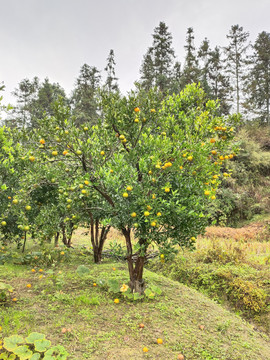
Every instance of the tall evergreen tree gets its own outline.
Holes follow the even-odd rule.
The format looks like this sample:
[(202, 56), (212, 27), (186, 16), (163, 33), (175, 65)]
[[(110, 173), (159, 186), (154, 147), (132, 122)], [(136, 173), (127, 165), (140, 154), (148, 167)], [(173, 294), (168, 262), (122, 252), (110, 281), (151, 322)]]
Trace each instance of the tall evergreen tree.
[(35, 126), (35, 121), (45, 116), (54, 116), (54, 111), (53, 106), (55, 102), (60, 97), (64, 98), (67, 104), (66, 95), (64, 89), (57, 83), (50, 83), (49, 79), (45, 78), (44, 82), (39, 86), (37, 93), (36, 98), (32, 100), (31, 104), (32, 110), (32, 126)]
[(142, 65), (140, 70), (141, 76), (141, 82), (143, 89), (147, 90), (147, 91), (154, 87), (155, 85), (155, 70), (153, 56), (153, 48), (151, 47), (149, 48), (148, 48), (147, 52), (144, 56)]
[(189, 27), (187, 31), (186, 44), (184, 47), (186, 51), (185, 61), (184, 66), (182, 77), (182, 87), (183, 87), (188, 84), (193, 83), (198, 83), (200, 79), (200, 72), (196, 50), (194, 44), (194, 33), (193, 28)]
[(226, 57), (226, 62), (227, 70), (230, 75), (232, 88), (232, 94), (234, 99), (234, 103), (236, 106), (236, 110), (238, 114), (240, 112), (241, 94), (243, 83), (243, 79), (245, 71), (246, 57), (246, 53), (248, 46), (247, 41), (249, 34), (248, 32), (244, 32), (243, 27), (241, 27), (237, 24), (232, 26), (228, 35), (226, 36), (229, 41), (229, 45), (224, 48)]
[(105, 89), (109, 92), (115, 91), (119, 91), (119, 87), (117, 82), (118, 78), (116, 78), (115, 73), (115, 65), (116, 65), (114, 57), (114, 52), (111, 48), (109, 55), (107, 59), (107, 64), (104, 70), (107, 72), (107, 77), (105, 83)]
[(94, 124), (96, 122), (98, 115), (97, 110), (98, 112), (97, 92), (100, 86), (100, 82), (101, 78), (100, 71), (96, 67), (92, 67), (86, 64), (81, 67), (79, 76), (76, 81), (75, 88), (72, 95), (71, 102), (73, 109), (73, 113), (76, 117), (77, 125), (85, 122), (90, 121)]
[(172, 46), (172, 36), (168, 29), (167, 25), (163, 22), (160, 22), (158, 27), (154, 28), (153, 41), (152, 46), (148, 49), (146, 54), (140, 71), (141, 75), (141, 79), (142, 85), (144, 85), (146, 89), (154, 86), (158, 88), (161, 92), (165, 93), (170, 87), (172, 76), (172, 70), (173, 68), (175, 55)]
[(218, 99), (220, 103), (220, 111), (221, 115), (228, 115), (230, 108), (229, 102), (230, 98), (230, 85), (229, 78), (225, 72), (224, 73), (223, 60), (221, 57), (221, 52), (219, 47), (214, 47), (216, 48), (212, 51), (210, 53), (208, 64), (208, 71), (207, 82), (209, 89), (210, 98), (217, 100)]
[(181, 69), (181, 65), (179, 61), (176, 61), (173, 68), (171, 85), (170, 88), (170, 93), (175, 93), (175, 94), (179, 93), (182, 89), (181, 84), (182, 86), (181, 82), (182, 74)]
[(206, 94), (210, 95), (210, 88), (208, 83), (209, 73), (209, 64), (211, 52), (209, 41), (206, 37), (202, 43), (199, 49), (198, 54), (198, 59), (201, 60), (201, 68), (200, 81), (201, 85), (206, 93)]
[(33, 110), (33, 101), (37, 96), (38, 91), (39, 87), (39, 80), (36, 76), (32, 81), (28, 79), (24, 79), (19, 83), (17, 88), (11, 93), (16, 99), (16, 103), (13, 110), (12, 117), (13, 118), (8, 120), (14, 122), (16, 126), (23, 127), (31, 126)]
[(270, 107), (270, 33), (263, 31), (258, 36), (253, 47), (254, 53), (249, 57), (250, 70), (246, 78), (246, 84), (245, 88), (247, 95), (247, 100), (245, 104), (246, 108), (253, 113), (262, 123), (266, 123), (270, 126), (270, 113), (269, 115)]

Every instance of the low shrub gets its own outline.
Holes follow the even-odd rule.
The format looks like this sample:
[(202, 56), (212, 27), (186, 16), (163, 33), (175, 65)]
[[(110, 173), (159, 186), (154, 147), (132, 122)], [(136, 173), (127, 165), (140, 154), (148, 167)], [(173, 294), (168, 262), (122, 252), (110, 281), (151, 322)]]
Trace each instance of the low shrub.
[(0, 359), (7, 360), (13, 360), (26, 359), (37, 360), (41, 359), (46, 360), (66, 360), (69, 355), (63, 346), (58, 345), (56, 346), (51, 346), (51, 342), (45, 338), (45, 335), (36, 332), (32, 332), (29, 336), (25, 338), (19, 335), (13, 335), (5, 338), (1, 340), (0, 353)]

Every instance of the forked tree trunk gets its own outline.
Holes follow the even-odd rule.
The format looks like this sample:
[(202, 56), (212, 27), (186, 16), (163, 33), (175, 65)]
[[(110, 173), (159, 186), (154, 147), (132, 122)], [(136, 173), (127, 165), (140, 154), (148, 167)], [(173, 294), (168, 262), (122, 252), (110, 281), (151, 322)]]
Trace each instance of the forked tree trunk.
[(125, 237), (127, 249), (127, 258), (129, 273), (130, 280), (129, 282), (129, 286), (131, 290), (131, 292), (136, 292), (140, 294), (143, 294), (145, 289), (145, 284), (143, 278), (143, 273), (145, 258), (145, 256), (139, 256), (136, 260), (135, 264), (133, 264), (132, 253), (131, 232), (130, 228), (126, 229), (124, 228), (123, 227), (122, 232)]
[[(65, 246), (70, 247), (71, 247), (72, 236), (73, 234), (73, 230), (71, 230), (69, 234), (67, 234), (66, 227), (64, 223), (61, 223), (60, 228), (61, 226), (62, 234), (62, 241)], [(72, 228), (72, 223), (71, 226)]]
[(106, 241), (107, 236), (110, 229), (110, 226), (102, 226), (100, 232), (100, 226), (99, 221), (98, 219), (94, 220), (92, 214), (90, 216), (91, 221), (90, 224), (90, 233), (91, 241), (93, 249), (94, 257), (94, 262), (96, 263), (100, 263), (102, 258), (102, 253), (105, 241)]

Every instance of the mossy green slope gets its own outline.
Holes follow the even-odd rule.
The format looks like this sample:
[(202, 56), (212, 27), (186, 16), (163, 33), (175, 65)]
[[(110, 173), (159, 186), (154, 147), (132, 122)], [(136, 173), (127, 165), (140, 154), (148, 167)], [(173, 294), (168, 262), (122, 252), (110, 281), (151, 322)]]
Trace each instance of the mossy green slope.
[[(10, 302), (9, 307), (0, 307), (0, 321), (4, 337), (15, 333), (26, 335), (32, 331), (43, 332), (53, 345), (62, 344), (71, 354), (70, 359), (89, 359), (98, 360), (113, 359), (117, 360), (126, 359), (135, 360), (146, 359), (173, 360), (182, 352), (187, 360), (212, 360), (216, 359), (233, 360), (249, 359), (264, 360), (270, 359), (270, 345), (264, 335), (253, 330), (252, 326), (196, 291), (174, 281), (147, 270), (145, 272), (145, 278), (148, 284), (154, 284), (162, 288), (163, 294), (153, 300), (131, 303), (120, 297), (119, 305), (114, 303), (114, 295), (99, 286), (93, 286), (93, 282), (98, 283), (99, 279), (114, 278), (119, 280), (119, 286), (127, 282), (127, 270), (125, 264), (113, 263), (104, 263), (100, 265), (89, 265), (90, 273), (83, 278), (76, 274), (76, 265), (62, 265), (51, 274), (45, 271), (41, 280), (38, 273), (31, 273), (31, 268), (24, 266), (12, 267), (0, 265), (0, 279), (5, 279), (16, 289), (13, 295), (18, 298), (17, 304)], [(70, 332), (62, 334), (62, 327), (70, 328)], [(156, 344), (157, 338), (163, 338), (163, 345)], [(141, 350), (146, 346), (149, 351), (145, 353)], [(145, 325), (143, 329), (138, 328), (141, 322)], [(29, 283), (33, 284), (30, 289), (25, 286)]]

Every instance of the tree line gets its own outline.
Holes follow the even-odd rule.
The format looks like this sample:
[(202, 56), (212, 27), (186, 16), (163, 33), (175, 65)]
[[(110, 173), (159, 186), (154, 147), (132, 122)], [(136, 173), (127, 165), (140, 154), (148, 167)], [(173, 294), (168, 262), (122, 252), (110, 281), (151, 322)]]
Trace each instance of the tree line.
[[(199, 83), (209, 99), (219, 100), (219, 107), (218, 111), (220, 115), (227, 115), (235, 112), (243, 114), (247, 120), (257, 120), (262, 124), (270, 124), (269, 106), (270, 102), (270, 34), (264, 31), (258, 34), (253, 45), (249, 40), (249, 34), (240, 25), (232, 25), (227, 36), (227, 47), (216, 46), (212, 48), (208, 39), (204, 39), (198, 49), (194, 42), (195, 37), (193, 28), (187, 28), (185, 48), (185, 59), (182, 63), (177, 59), (172, 44), (173, 38), (165, 22), (160, 22), (152, 35), (152, 44), (147, 50), (143, 58), (140, 70), (140, 77), (135, 83), (135, 87), (146, 91), (156, 88), (164, 97), (169, 94), (178, 93), (188, 84)], [(36, 76), (33, 80), (23, 79), (13, 93), (16, 100), (12, 114), (6, 121), (9, 126), (32, 127), (37, 127), (37, 120), (45, 115), (53, 116), (53, 103), (60, 95), (63, 99), (65, 104), (70, 107), (78, 125), (88, 121), (94, 124), (101, 115), (99, 107), (99, 95), (100, 89), (110, 92), (120, 92), (115, 69), (116, 64), (114, 51), (110, 50), (105, 68), (106, 76), (105, 82), (101, 78), (101, 71), (96, 67), (85, 64), (81, 67), (73, 89), (71, 95), (67, 96), (64, 89), (57, 83), (51, 83), (47, 77), (42, 83)]]

